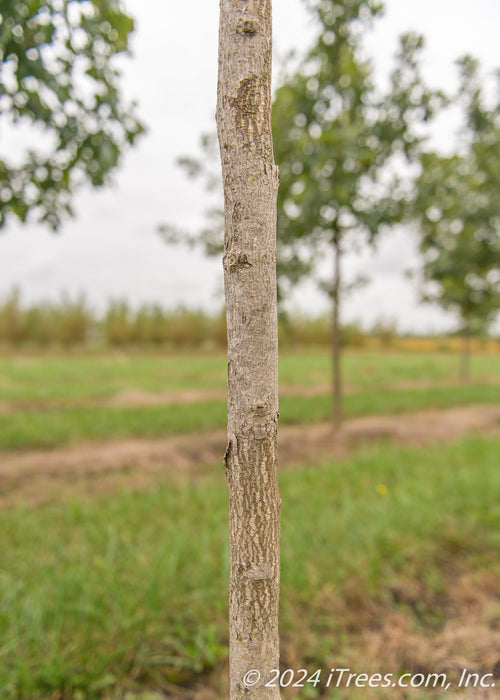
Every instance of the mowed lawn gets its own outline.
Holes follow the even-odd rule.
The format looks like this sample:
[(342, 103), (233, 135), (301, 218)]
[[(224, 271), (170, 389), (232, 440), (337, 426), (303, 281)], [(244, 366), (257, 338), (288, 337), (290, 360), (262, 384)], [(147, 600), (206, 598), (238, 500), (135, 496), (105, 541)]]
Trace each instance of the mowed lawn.
[[(226, 361), (223, 355), (157, 355), (109, 354), (102, 356), (25, 356), (0, 358), (0, 449), (52, 448), (69, 442), (127, 437), (153, 437), (224, 427), (227, 407), (223, 395), (226, 382)], [(463, 386), (457, 382), (458, 356), (451, 353), (406, 353), (347, 351), (343, 361), (346, 390), (344, 413), (346, 417), (374, 414), (386, 414), (475, 403), (496, 402), (500, 394), (500, 353), (476, 355), (471, 359), (472, 380)], [(280, 402), (281, 424), (304, 423), (328, 420), (330, 413), (330, 358), (327, 351), (282, 355), (280, 362), (280, 383), (283, 390)], [(183, 401), (180, 394), (187, 391), (200, 392), (199, 400)], [(134, 392), (142, 392), (141, 401), (131, 399)], [(113, 404), (112, 398), (124, 398)], [(157, 400), (148, 403), (147, 396)], [(315, 395), (308, 395), (312, 387)]]
[[(185, 697), (173, 687), (224, 683), (227, 654), (227, 591), (228, 561), (226, 488), (221, 475), (192, 483), (159, 486), (147, 491), (114, 494), (32, 508), (20, 505), (0, 513), (0, 695), (7, 700), (122, 700)], [(457, 612), (454, 596), (459, 581), (466, 575), (475, 591), (484, 572), (500, 585), (500, 472), (498, 462), (500, 439), (475, 437), (431, 449), (403, 449), (388, 445), (372, 448), (341, 462), (321, 464), (282, 474), (280, 486), (283, 505), (281, 626), (284, 664), (297, 668), (328, 668), (340, 664), (374, 672), (384, 667), (384, 657), (363, 647), (362, 630), (376, 634), (390, 614), (425, 641), (419, 663), (438, 673), (444, 669), (434, 667), (435, 638)], [(386, 660), (395, 675), (406, 672), (411, 661), (402, 651), (401, 659)], [(295, 694), (283, 689), (282, 698), (319, 698), (313, 687)], [(500, 607), (491, 611), (491, 634), (500, 621)], [(460, 646), (460, 657), (470, 664), (467, 646)]]

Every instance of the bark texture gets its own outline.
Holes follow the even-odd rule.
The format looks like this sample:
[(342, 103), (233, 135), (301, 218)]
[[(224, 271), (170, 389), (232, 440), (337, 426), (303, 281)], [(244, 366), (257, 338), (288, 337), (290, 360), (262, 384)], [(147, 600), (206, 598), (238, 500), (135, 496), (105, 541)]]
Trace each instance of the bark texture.
[(341, 291), (341, 257), (340, 234), (337, 230), (333, 238), (334, 260), (334, 268), (332, 298), (332, 340), (331, 344), (332, 354), (332, 420), (334, 432), (340, 428), (342, 418), (342, 390), (341, 367), (341, 342), (340, 313)]
[[(279, 667), (279, 637), (278, 633), (280, 502), (277, 479), (278, 358), (276, 282), (276, 200), (278, 185), (278, 171), (274, 163), (271, 130), (271, 59), (272, 15), (271, 0), (220, 0), (220, 12), (217, 123), (222, 164), (225, 204), (225, 246), (223, 262), (228, 334), (228, 441), (225, 460), (229, 491), (230, 569), (229, 607), (230, 623), (230, 699), (275, 700), (280, 697), (278, 688), (266, 688), (271, 670)], [(261, 678), (256, 684), (257, 673), (245, 680), (245, 673), (257, 670)]]

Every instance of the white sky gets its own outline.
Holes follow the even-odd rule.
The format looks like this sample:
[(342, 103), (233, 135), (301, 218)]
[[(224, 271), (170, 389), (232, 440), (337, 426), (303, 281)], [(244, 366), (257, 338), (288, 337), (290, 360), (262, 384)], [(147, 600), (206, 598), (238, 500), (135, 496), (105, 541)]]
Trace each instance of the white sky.
[[(77, 218), (66, 223), (57, 236), (36, 225), (11, 225), (0, 236), (0, 298), (16, 285), (21, 289), (24, 300), (57, 299), (64, 290), (74, 296), (82, 291), (91, 304), (101, 309), (110, 298), (125, 298), (133, 303), (158, 302), (167, 307), (184, 306), (217, 310), (222, 304), (221, 263), (206, 259), (196, 251), (164, 245), (155, 230), (162, 220), (196, 230), (203, 222), (203, 214), (208, 202), (202, 189), (185, 178), (174, 162), (180, 154), (196, 154), (200, 132), (212, 130), (216, 96), (218, 7), (217, 0), (192, 0), (183, 3), (160, 0), (125, 0), (126, 8), (136, 17), (137, 31), (133, 41), (134, 57), (125, 63), (122, 84), (128, 98), (136, 98), (149, 133), (125, 157), (121, 169), (115, 176), (113, 186), (99, 191), (81, 191), (75, 200)], [(380, 76), (386, 74), (397, 46), (397, 37), (406, 30), (415, 30), (426, 35), (425, 75), (436, 86), (451, 88), (457, 80), (453, 60), (467, 52), (477, 56), (488, 70), (500, 64), (499, 40), (500, 0), (386, 0), (386, 14), (368, 40), (369, 53), (375, 58)], [(376, 256), (369, 251), (346, 260), (346, 277), (364, 273), (373, 279), (372, 283), (345, 300), (344, 320), (359, 319), (368, 324), (379, 318), (394, 319), (403, 330), (428, 331), (453, 327), (453, 320), (438, 309), (418, 305), (413, 284), (404, 279), (404, 270), (415, 263), (414, 247), (408, 233), (400, 230), (381, 239)], [(311, 26), (301, 0), (274, 0), (274, 55), (282, 55), (292, 48), (305, 49), (311, 36)], [(307, 285), (290, 302), (291, 307), (314, 313), (326, 309), (326, 300)], [(454, 126), (446, 124), (440, 133), (445, 140)]]

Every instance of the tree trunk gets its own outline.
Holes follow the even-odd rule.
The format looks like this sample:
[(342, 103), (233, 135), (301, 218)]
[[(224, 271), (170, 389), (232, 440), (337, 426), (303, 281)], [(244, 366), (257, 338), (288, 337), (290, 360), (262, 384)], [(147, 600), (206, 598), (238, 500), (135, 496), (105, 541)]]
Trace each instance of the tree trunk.
[(460, 378), (462, 382), (467, 382), (470, 377), (470, 328), (468, 322), (463, 330), (462, 335), (462, 349), (460, 363)]
[(342, 417), (342, 393), (341, 370), (341, 351), (340, 328), (340, 306), (341, 264), (340, 234), (337, 231), (333, 238), (334, 256), (334, 273), (332, 293), (332, 338), (331, 342), (332, 358), (332, 417), (333, 427), (336, 432), (340, 428)]
[(279, 688), (266, 688), (265, 684), (272, 679), (271, 670), (279, 668), (279, 637), (278, 633), (280, 502), (277, 479), (278, 367), (276, 277), (276, 201), (279, 177), (273, 154), (271, 128), (271, 45), (272, 17), (271, 0), (220, 0), (220, 9), (217, 123), (221, 155), (225, 205), (224, 280), (228, 333), (228, 439), (225, 461), (229, 492), (230, 574), (229, 599), (230, 653), (230, 699), (276, 700), (280, 697)]

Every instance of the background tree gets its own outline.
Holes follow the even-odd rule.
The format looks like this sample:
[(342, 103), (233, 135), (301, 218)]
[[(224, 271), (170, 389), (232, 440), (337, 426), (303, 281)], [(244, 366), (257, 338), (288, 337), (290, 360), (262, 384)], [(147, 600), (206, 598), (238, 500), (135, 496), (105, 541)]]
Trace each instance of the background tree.
[(11, 216), (25, 222), (29, 214), (56, 230), (63, 216), (71, 213), (71, 195), (84, 181), (96, 186), (102, 185), (116, 165), (125, 146), (133, 143), (144, 128), (134, 115), (134, 106), (124, 102), (118, 87), (118, 73), (113, 60), (117, 54), (127, 52), (134, 21), (122, 9), (119, 0), (2, 0), (0, 8), (0, 114), (3, 120), (1, 126), (14, 125), (21, 129), (29, 127), (26, 138), (34, 143), (21, 158), (0, 156), (0, 229)]
[(469, 56), (459, 62), (461, 70), (460, 88), (457, 100), (464, 110), (465, 124), (461, 132), (458, 152), (448, 156), (425, 152), (421, 157), (421, 173), (417, 181), (414, 211), (419, 229), (421, 250), (423, 255), (422, 292), (424, 300), (436, 302), (458, 316), (463, 343), (460, 375), (465, 381), (469, 374), (470, 336), (478, 332), (486, 330), (500, 309), (500, 200), (498, 194), (500, 179), (500, 101), (488, 106), (477, 62)]
[[(277, 478), (278, 362), (276, 279), (276, 200), (279, 177), (274, 163), (271, 126), (272, 0), (242, 3), (237, 0), (221, 0), (220, 9), (217, 121), (224, 188), (224, 279), (227, 319), (228, 351), (228, 439), (225, 461), (229, 492), (230, 569), (229, 606), (230, 632), (230, 697), (260, 700), (280, 698), (279, 689), (266, 687), (272, 669), (279, 668), (278, 608), (280, 572), (280, 502)], [(252, 671), (260, 676), (256, 683), (255, 675), (245, 682), (246, 673)]]
[[(401, 163), (415, 159), (423, 140), (419, 126), (432, 117), (442, 102), (440, 94), (425, 87), (419, 71), (418, 58), (423, 45), (422, 38), (412, 35), (403, 36), (387, 95), (381, 94), (374, 84), (372, 66), (361, 54), (361, 39), (375, 17), (381, 13), (381, 4), (372, 0), (356, 0), (346, 3), (335, 0), (308, 4), (317, 21), (318, 35), (316, 42), (294, 73), (287, 76), (275, 96), (273, 106), (273, 130), (276, 159), (280, 169), (281, 186), (278, 195), (277, 262), (279, 298), (286, 297), (290, 288), (305, 278), (317, 277), (321, 262), (333, 251), (332, 274), (328, 280), (319, 279), (319, 284), (332, 297), (333, 423), (337, 427), (341, 420), (340, 311), (342, 292), (353, 286), (342, 282), (341, 259), (346, 252), (369, 241), (373, 243), (382, 229), (399, 220), (408, 188), (403, 186)], [(188, 234), (168, 226), (161, 228), (167, 241), (201, 242), (206, 252), (211, 255), (221, 247), (220, 209), (215, 207), (208, 212), (206, 228), (196, 234)], [(209, 135), (202, 138), (202, 158), (182, 158), (180, 163), (191, 177), (202, 178), (210, 191), (217, 188), (217, 172), (211, 167), (213, 142)]]
[(423, 140), (418, 126), (431, 118), (441, 103), (441, 96), (425, 87), (419, 71), (418, 56), (423, 44), (422, 38), (414, 35), (403, 35), (388, 93), (384, 95), (375, 86), (370, 63), (362, 58), (360, 40), (372, 21), (381, 11), (380, 3), (357, 0), (347, 3), (325, 0), (311, 5), (320, 26), (318, 40), (296, 73), (277, 91), (274, 104), (274, 124), (276, 159), (280, 166), (281, 184), (279, 199), (278, 237), (284, 248), (283, 264), (290, 264), (290, 279), (315, 272), (329, 250), (334, 252), (331, 279), (319, 282), (332, 298), (332, 335), (333, 425), (338, 428), (341, 420), (340, 310), (343, 292), (349, 286), (342, 283), (341, 261), (344, 254), (366, 241), (373, 243), (384, 228), (400, 220), (407, 192), (403, 184), (405, 174), (404, 165), (415, 158)]

